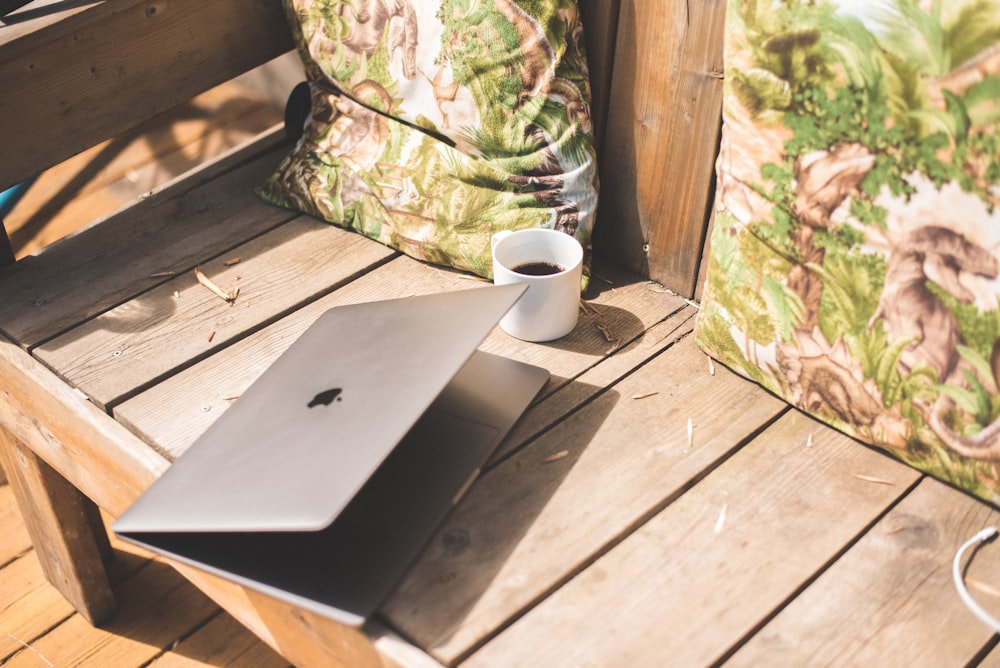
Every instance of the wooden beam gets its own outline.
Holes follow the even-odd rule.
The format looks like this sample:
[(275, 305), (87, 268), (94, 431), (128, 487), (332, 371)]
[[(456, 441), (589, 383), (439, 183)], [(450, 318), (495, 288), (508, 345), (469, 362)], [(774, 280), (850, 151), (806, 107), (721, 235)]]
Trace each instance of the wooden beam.
[(687, 297), (693, 297), (710, 207), (716, 151), (720, 131), (723, 69), (722, 49), (726, 1), (653, 0), (641, 3), (623, 3), (620, 10), (605, 136), (598, 156), (601, 169), (601, 200), (595, 230), (595, 252), (606, 254), (627, 268), (653, 279)]
[(0, 428), (0, 461), (6, 471), (37, 556), (47, 579), (90, 624), (99, 625), (108, 620), (116, 609), (115, 599), (104, 568), (104, 549), (107, 539), (102, 527), (100, 540), (95, 535), (90, 518), (93, 513), (93, 503), (5, 430)]

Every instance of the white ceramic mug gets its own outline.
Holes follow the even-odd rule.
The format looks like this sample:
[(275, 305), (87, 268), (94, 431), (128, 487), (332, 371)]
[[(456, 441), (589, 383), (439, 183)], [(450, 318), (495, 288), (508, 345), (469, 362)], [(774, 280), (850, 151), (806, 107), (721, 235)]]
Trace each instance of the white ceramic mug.
[(550, 341), (564, 336), (573, 330), (577, 322), (580, 296), (583, 254), (582, 246), (574, 237), (559, 231), (542, 228), (533, 228), (514, 231), (500, 231), (491, 238), (492, 248), (494, 284), (526, 283), (529, 288), (500, 321), (501, 328), (515, 338), (535, 342)]

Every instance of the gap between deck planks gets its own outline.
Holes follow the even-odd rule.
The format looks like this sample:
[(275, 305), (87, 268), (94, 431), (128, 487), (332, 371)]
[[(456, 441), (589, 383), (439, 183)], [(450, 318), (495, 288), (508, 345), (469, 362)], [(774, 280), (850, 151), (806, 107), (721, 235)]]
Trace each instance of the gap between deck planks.
[[(895, 665), (965, 665), (992, 649), (997, 640), (962, 607), (951, 584), (950, 567), (955, 548), (983, 523), (997, 523), (1000, 514), (981, 503), (817, 423), (794, 410), (788, 412), (691, 489), (475, 654), (465, 666), (606, 665), (650, 666), (714, 664), (721, 661), (728, 665), (870, 665), (890, 660)], [(1000, 579), (1000, 561), (983, 559), (973, 575), (988, 583)], [(875, 484), (859, 475), (887, 481)], [(575, 643), (560, 640), (571, 632)]]

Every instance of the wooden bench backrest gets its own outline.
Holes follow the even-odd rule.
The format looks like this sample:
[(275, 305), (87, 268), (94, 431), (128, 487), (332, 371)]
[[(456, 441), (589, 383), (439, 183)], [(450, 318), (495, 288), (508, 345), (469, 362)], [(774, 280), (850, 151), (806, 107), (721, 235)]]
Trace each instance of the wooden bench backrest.
[(90, 4), (58, 3), (36, 8), (37, 2), (0, 29), (0, 150), (5, 158), (0, 163), (0, 190), (19, 182), (83, 150), (125, 132), (207, 90), (291, 49), (293, 43), (278, 1), (215, 0), (106, 0)]
[[(0, 27), (0, 140), (0, 191), (89, 147), (123, 132), (293, 48), (279, 0), (105, 0), (88, 4), (35, 2), (16, 21)], [(593, 93), (592, 113), (599, 143), (601, 201), (594, 243), (624, 267), (654, 279), (689, 297), (694, 294), (706, 230), (719, 128), (722, 84), (722, 28), (726, 0), (642, 0), (579, 0), (585, 25)]]

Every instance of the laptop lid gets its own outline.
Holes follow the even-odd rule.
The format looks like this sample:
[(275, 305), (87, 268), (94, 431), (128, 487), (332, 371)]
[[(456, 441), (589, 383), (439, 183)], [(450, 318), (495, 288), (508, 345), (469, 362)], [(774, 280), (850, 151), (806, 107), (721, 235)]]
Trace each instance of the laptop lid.
[(338, 307), (322, 315), (112, 526), (123, 538), (352, 624), (361, 624), (391, 587), (549, 377), (544, 369), (476, 351), (476, 347), (523, 291), (523, 286), (504, 286)]

